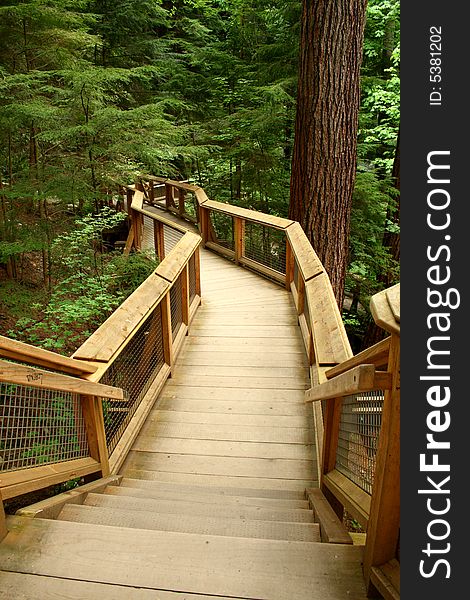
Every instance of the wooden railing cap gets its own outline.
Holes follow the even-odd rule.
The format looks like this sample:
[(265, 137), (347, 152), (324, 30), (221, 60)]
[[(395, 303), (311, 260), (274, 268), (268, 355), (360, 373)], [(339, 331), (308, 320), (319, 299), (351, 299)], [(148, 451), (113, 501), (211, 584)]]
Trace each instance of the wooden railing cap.
[(399, 283), (372, 296), (370, 303), (370, 307), (372, 315), (376, 324), (388, 332), (400, 335), (400, 285)]

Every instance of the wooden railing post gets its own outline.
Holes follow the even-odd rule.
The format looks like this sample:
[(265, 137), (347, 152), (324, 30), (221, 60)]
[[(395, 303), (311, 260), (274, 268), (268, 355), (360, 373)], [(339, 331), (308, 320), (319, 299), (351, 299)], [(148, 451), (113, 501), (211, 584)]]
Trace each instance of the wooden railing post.
[(371, 582), (371, 571), (374, 566), (378, 566), (388, 562), (396, 557), (400, 523), (400, 339), (399, 335), (392, 333), (391, 337), (388, 370), (392, 377), (391, 389), (385, 391), (382, 413), (382, 422), (377, 450), (375, 474), (364, 559), (364, 575), (368, 592), (374, 594), (375, 588)]
[[(339, 434), (342, 402), (342, 398), (336, 398), (326, 401), (326, 408), (324, 416), (324, 423), (323, 446), (322, 455), (323, 459), (322, 470), (322, 476), (335, 469)], [(321, 489), (338, 516), (342, 521), (344, 508), (341, 504), (321, 481)]]
[(108, 451), (106, 441), (102, 401), (101, 398), (93, 396), (81, 396), (82, 411), (86, 429), (89, 450), (90, 456), (101, 464), (102, 477), (106, 477), (110, 474)]
[(236, 264), (239, 264), (240, 259), (243, 258), (245, 251), (245, 220), (238, 217), (233, 217), (234, 227), (234, 236), (235, 256), (235, 260)]
[(201, 204), (200, 209), (200, 231), (202, 239), (203, 247), (209, 240), (209, 210), (204, 207)]
[(188, 326), (189, 324), (189, 269), (187, 263), (180, 276), (181, 278), (182, 304), (182, 315), (183, 323)]
[(173, 357), (173, 347), (172, 332), (171, 315), (170, 292), (168, 291), (163, 299), (161, 303), (162, 319), (162, 332), (165, 363), (172, 369), (174, 360)]
[(165, 257), (164, 231), (163, 223), (157, 220), (153, 220), (154, 232), (154, 245), (156, 254), (161, 262)]
[(295, 258), (292, 249), (286, 234), (286, 288), (289, 292), (291, 289), (291, 283), (294, 277), (294, 264)]
[(133, 241), (134, 246), (137, 250), (141, 249), (142, 238), (143, 228), (143, 215), (139, 212), (135, 210), (132, 210), (131, 220), (134, 233), (134, 243)]
[(8, 532), (6, 524), (6, 520), (1, 493), (1, 489), (0, 491), (0, 541), (6, 536)]
[(186, 193), (183, 189), (179, 189), (178, 192), (178, 212), (181, 217), (183, 217), (185, 213), (185, 197)]
[(195, 273), (195, 283), (196, 281), (195, 289), (196, 293), (200, 298), (201, 296), (201, 289), (200, 266), (200, 251), (198, 246), (195, 251), (194, 255)]
[(149, 181), (148, 186), (148, 196), (149, 204), (153, 206), (155, 204), (154, 195), (154, 185), (152, 181)]
[(165, 183), (165, 205), (168, 210), (174, 205), (173, 198), (173, 187), (171, 184)]

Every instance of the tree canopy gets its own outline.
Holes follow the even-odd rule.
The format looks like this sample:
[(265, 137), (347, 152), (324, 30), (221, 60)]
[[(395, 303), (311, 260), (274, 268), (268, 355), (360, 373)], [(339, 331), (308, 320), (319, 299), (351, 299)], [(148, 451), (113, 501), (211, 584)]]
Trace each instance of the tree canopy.
[[(74, 218), (99, 209), (118, 183), (131, 183), (139, 173), (195, 180), (212, 198), (287, 217), (294, 139), (302, 7), (300, 0), (63, 0), (0, 1), (0, 261), (9, 277), (27, 281), (32, 263), (41, 265), (43, 285), (53, 285), (53, 241), (73, 228)], [(397, 257), (389, 238), (399, 232), (396, 207), (399, 194), (392, 172), (396, 152), (399, 123), (399, 2), (395, 0), (369, 0), (364, 36), (359, 121), (357, 140), (356, 182), (352, 197), (351, 234), (348, 249), (346, 287), (349, 324), (361, 330), (367, 323), (368, 296), (384, 286), (383, 273), (388, 272), (388, 283), (397, 280)]]

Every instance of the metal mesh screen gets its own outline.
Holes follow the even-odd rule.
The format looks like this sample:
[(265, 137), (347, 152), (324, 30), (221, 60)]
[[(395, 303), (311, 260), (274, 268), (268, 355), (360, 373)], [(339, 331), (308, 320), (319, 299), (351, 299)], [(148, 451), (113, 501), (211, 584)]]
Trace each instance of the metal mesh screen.
[(14, 470), (88, 457), (89, 453), (86, 431), (79, 395), (66, 392), (36, 388), (20, 385), (0, 383), (0, 471)]
[(184, 233), (178, 230), (166, 225), (163, 226), (164, 238), (164, 244), (165, 256), (169, 256), (168, 255), (179, 240), (183, 237)]
[(174, 340), (183, 322), (182, 292), (182, 281), (181, 279), (182, 275), (180, 275), (173, 285), (170, 291), (171, 320), (172, 330), (172, 336), (173, 340)]
[(131, 340), (109, 367), (100, 380), (101, 383), (123, 388), (127, 393), (127, 399), (119, 401), (108, 399), (103, 399), (103, 411), (106, 436), (109, 453), (114, 449), (148, 389), (165, 363), (163, 341), (161, 308), (159, 304), (133, 336)]
[(150, 217), (143, 215), (143, 232), (141, 250), (154, 259), (156, 258), (155, 242), (154, 233), (154, 220)]
[(191, 303), (195, 297), (197, 292), (196, 287), (196, 258), (194, 253), (190, 259), (188, 264), (189, 274), (189, 301), (191, 305)]
[(286, 274), (286, 244), (285, 231), (277, 229), (251, 222), (245, 222), (245, 256), (250, 259), (283, 274)]
[(234, 239), (234, 235), (233, 218), (229, 215), (217, 212), (211, 211), (209, 213), (212, 227), (215, 234), (217, 244), (233, 251), (235, 246)]
[(366, 492), (371, 494), (375, 471), (376, 455), (378, 440), (381, 424), (384, 395), (383, 391), (370, 391), (343, 398), (340, 425), (336, 462), (336, 469), (342, 473)]

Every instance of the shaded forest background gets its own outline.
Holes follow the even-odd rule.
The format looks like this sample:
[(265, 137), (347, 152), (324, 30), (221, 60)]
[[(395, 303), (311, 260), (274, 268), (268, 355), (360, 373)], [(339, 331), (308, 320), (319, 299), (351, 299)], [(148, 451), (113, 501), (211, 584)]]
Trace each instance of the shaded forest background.
[[(151, 174), (191, 180), (202, 186), (211, 198), (287, 217), (296, 102), (301, 2), (297, 0), (76, 0), (0, 2), (0, 333), (69, 353), (155, 268), (150, 258), (134, 256), (127, 262), (117, 253), (96, 251), (101, 231), (118, 226), (122, 217), (103, 208), (120, 183), (132, 183), (137, 175)], [(399, 1), (395, 0), (369, 0), (365, 33), (356, 179), (351, 220), (351, 236), (344, 317), (355, 351), (374, 340), (368, 308), (370, 295), (398, 281), (399, 129)]]

